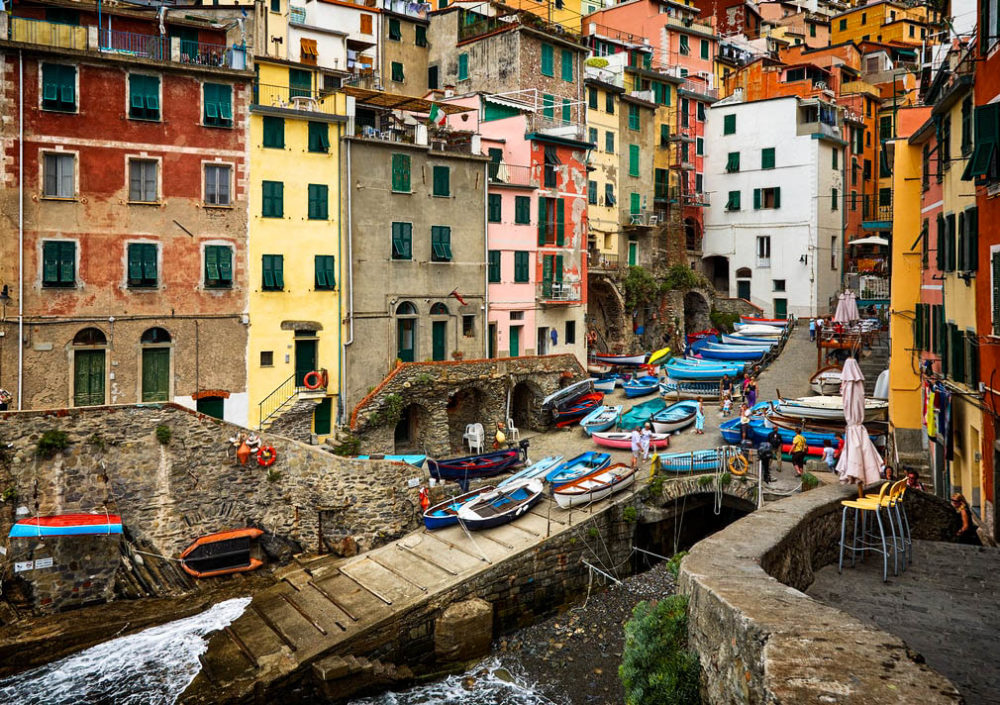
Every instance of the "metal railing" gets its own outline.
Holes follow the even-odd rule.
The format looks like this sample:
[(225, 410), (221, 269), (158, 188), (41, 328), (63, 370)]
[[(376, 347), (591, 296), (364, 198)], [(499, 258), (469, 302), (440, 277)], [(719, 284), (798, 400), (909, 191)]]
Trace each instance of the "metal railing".
[[(114, 30), (100, 29), (99, 34), (100, 48), (102, 52), (114, 53), (161, 61), (169, 60), (171, 50), (169, 37)], [(196, 49), (196, 47), (189, 47), (189, 49)]]
[(499, 184), (529, 186), (538, 187), (538, 179), (532, 174), (532, 167), (520, 165), (511, 165), (504, 162), (491, 162), (488, 167), (488, 174), (490, 183), (495, 184)]
[(265, 422), (278, 412), (289, 400), (296, 396), (298, 392), (298, 388), (295, 383), (296, 374), (293, 374), (277, 387), (258, 404), (259, 410), (259, 419), (258, 428), (261, 428)]
[(645, 36), (628, 32), (615, 28), (598, 24), (593, 22), (586, 23), (587, 36), (596, 36), (600, 38), (605, 38), (637, 45), (652, 46), (648, 39)]
[(592, 249), (588, 251), (588, 269), (591, 271), (602, 271), (613, 272), (618, 271), (621, 265), (620, 257), (614, 253), (603, 253), (597, 250)]
[(878, 195), (865, 195), (863, 198), (863, 221), (891, 222), (893, 219), (893, 208), (891, 194), (888, 198), (884, 198)]
[(680, 89), (715, 99), (718, 98), (718, 89), (708, 87), (708, 83), (705, 81), (692, 80), (688, 79), (680, 87)]
[(416, 126), (412, 125), (390, 125), (382, 127), (377, 127), (369, 125), (355, 124), (354, 136), (369, 139), (374, 139), (389, 142), (412, 144), (416, 144)]
[(546, 115), (544, 111), (549, 106), (539, 106), (536, 113), (527, 115), (527, 131), (541, 133), (556, 137), (562, 137), (585, 142), (588, 138), (586, 124), (570, 121), (563, 121), (559, 115), (561, 111), (561, 104), (556, 104), (551, 107), (552, 115)]
[(337, 114), (335, 96), (331, 94), (322, 95), (317, 92), (302, 88), (254, 83), (253, 88), (252, 106), (263, 108), (272, 108), (329, 114)]
[(536, 299), (541, 302), (569, 303), (574, 302), (580, 302), (582, 298), (580, 282), (562, 282), (546, 280), (536, 284)]
[(180, 63), (218, 67), (245, 68), (245, 60), (242, 66), (236, 60), (235, 50), (229, 48), (225, 45), (198, 42), (196, 41), (180, 40)]
[(635, 211), (629, 208), (625, 208), (620, 211), (620, 223), (625, 226), (652, 227), (658, 226), (665, 223), (667, 214), (663, 211), (642, 209)]

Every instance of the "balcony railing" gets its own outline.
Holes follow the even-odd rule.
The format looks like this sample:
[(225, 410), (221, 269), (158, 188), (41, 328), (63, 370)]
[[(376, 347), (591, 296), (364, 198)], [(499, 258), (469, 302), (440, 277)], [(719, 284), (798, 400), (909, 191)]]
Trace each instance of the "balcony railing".
[(651, 47), (651, 44), (645, 36), (624, 31), (619, 29), (591, 22), (586, 24), (587, 32), (587, 36), (595, 36), (601, 38), (606, 38), (628, 44)]
[(684, 194), (683, 195), (683, 199), (684, 205), (693, 206), (710, 206), (710, 194), (706, 192), (689, 192)]
[(303, 88), (294, 88), (255, 83), (253, 87), (252, 107), (263, 108), (273, 108), (333, 115), (337, 114), (336, 105), (336, 97), (332, 94), (322, 94)]
[(581, 141), (586, 141), (588, 137), (585, 124), (569, 121), (565, 121), (557, 116), (561, 109), (560, 105), (555, 105), (551, 116), (545, 114), (542, 109), (535, 113), (527, 115), (527, 131), (541, 133), (551, 136)]
[(369, 125), (356, 124), (353, 133), (355, 137), (359, 137), (397, 143), (412, 144), (417, 144), (416, 125), (397, 125), (383, 126), (380, 128)]
[(888, 197), (876, 195), (865, 195), (862, 202), (863, 208), (863, 221), (870, 222), (891, 222), (893, 219), (892, 200), (891, 193)]
[(603, 253), (595, 249), (590, 249), (588, 252), (588, 270), (594, 272), (616, 272), (620, 267), (621, 263), (618, 255), (613, 253)]
[(666, 220), (666, 213), (663, 211), (642, 209), (635, 211), (629, 208), (621, 209), (620, 216), (620, 223), (625, 226), (646, 227), (655, 227), (664, 224)]
[(688, 79), (680, 87), (680, 89), (715, 99), (718, 99), (718, 89), (713, 88), (709, 88), (706, 81), (698, 81)]
[(582, 300), (582, 288), (580, 282), (564, 282), (550, 281), (546, 280), (536, 284), (536, 299), (542, 303), (576, 303)]
[(538, 187), (538, 180), (532, 173), (532, 168), (529, 166), (517, 165), (511, 165), (504, 162), (491, 162), (488, 167), (489, 182), (492, 184)]

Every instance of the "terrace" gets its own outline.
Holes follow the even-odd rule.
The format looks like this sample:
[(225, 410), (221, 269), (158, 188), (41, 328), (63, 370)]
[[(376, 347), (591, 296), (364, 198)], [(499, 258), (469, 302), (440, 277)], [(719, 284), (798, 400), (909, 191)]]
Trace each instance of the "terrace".
[(544, 280), (536, 285), (536, 300), (542, 304), (561, 304), (580, 303), (582, 299), (582, 289), (580, 281), (566, 282), (550, 280)]
[(581, 43), (583, 39), (577, 34), (570, 32), (560, 25), (550, 24), (540, 17), (529, 12), (516, 10), (499, 5), (490, 4), (486, 11), (497, 14), (488, 15), (461, 9), (458, 34), (458, 42), (472, 40), (501, 31), (519, 28), (533, 29), (549, 35), (556, 35), (566, 40)]
[(489, 183), (493, 185), (506, 186), (516, 186), (530, 188), (538, 188), (538, 178), (533, 173), (532, 167), (521, 165), (512, 165), (502, 161), (494, 161), (489, 164), (488, 173)]
[(344, 116), (342, 112), (338, 114), (336, 95), (329, 93), (322, 93), (303, 88), (270, 85), (254, 82), (251, 110), (262, 112), (277, 111), (290, 111)]

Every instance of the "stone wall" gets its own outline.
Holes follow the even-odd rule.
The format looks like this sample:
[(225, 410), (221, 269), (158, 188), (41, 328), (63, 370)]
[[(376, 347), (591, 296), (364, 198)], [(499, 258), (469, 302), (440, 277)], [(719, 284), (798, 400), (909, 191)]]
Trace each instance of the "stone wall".
[[(697, 544), (681, 564), (679, 590), (689, 596), (689, 638), (701, 658), (703, 691), (709, 703), (751, 702), (795, 705), (826, 702), (933, 703), (961, 703), (961, 698), (951, 682), (913, 657), (902, 640), (865, 624), (833, 608), (817, 603), (799, 591), (810, 584), (814, 570), (837, 559), (841, 514), (840, 500), (854, 493), (854, 488), (830, 485), (771, 504)], [(943, 513), (937, 498), (910, 493), (908, 511), (915, 538), (941, 535), (955, 518)]]
[[(151, 552), (176, 557), (195, 537), (231, 528), (258, 526), (277, 543), (299, 551), (322, 552), (332, 547), (347, 553), (365, 550), (407, 533), (419, 524), (417, 490), (407, 488), (407, 479), (424, 475), (411, 466), (390, 462), (347, 459), (279, 436), (260, 434), (264, 443), (275, 447), (278, 457), (271, 474), (255, 464), (243, 468), (225, 457), (229, 438), (242, 429), (173, 404), (71, 409), (48, 412), (0, 412), (0, 446), (8, 447), (0, 462), (0, 488), (16, 493), (17, 516), (109, 511), (121, 515), (129, 539)], [(48, 460), (37, 456), (39, 437), (47, 430), (65, 431), (70, 444)], [(0, 513), (0, 530), (5, 536), (16, 515), (9, 501)], [(170, 428), (171, 440), (164, 446), (155, 438), (158, 425)]]
[(82, 536), (9, 539), (7, 559), (16, 567), (13, 577), (25, 580), (32, 586), (29, 597), (34, 608), (40, 611), (77, 607), (91, 603), (108, 601), (113, 598), (114, 580), (120, 561), (121, 535), (113, 534), (102, 536)]
[(739, 298), (729, 297), (716, 295), (713, 299), (712, 304), (715, 309), (723, 313), (752, 316), (761, 316), (764, 311), (747, 300)]

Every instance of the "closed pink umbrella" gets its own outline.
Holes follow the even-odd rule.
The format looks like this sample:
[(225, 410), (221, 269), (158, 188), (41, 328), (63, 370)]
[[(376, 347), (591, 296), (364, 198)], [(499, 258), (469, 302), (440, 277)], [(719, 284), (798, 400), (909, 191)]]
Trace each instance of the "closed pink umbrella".
[(845, 443), (836, 468), (841, 482), (867, 485), (881, 480), (882, 458), (873, 444), (863, 423), (865, 414), (864, 376), (855, 358), (848, 358), (843, 366), (841, 392), (843, 399), (846, 426), (844, 439)]
[(848, 290), (839, 295), (833, 321), (847, 325), (855, 321), (859, 320), (859, 315), (855, 296), (853, 292)]
[(856, 321), (860, 319), (859, 312), (857, 306), (857, 297), (854, 291), (849, 290), (845, 292), (846, 298), (845, 304), (847, 311), (847, 315), (850, 321)]

